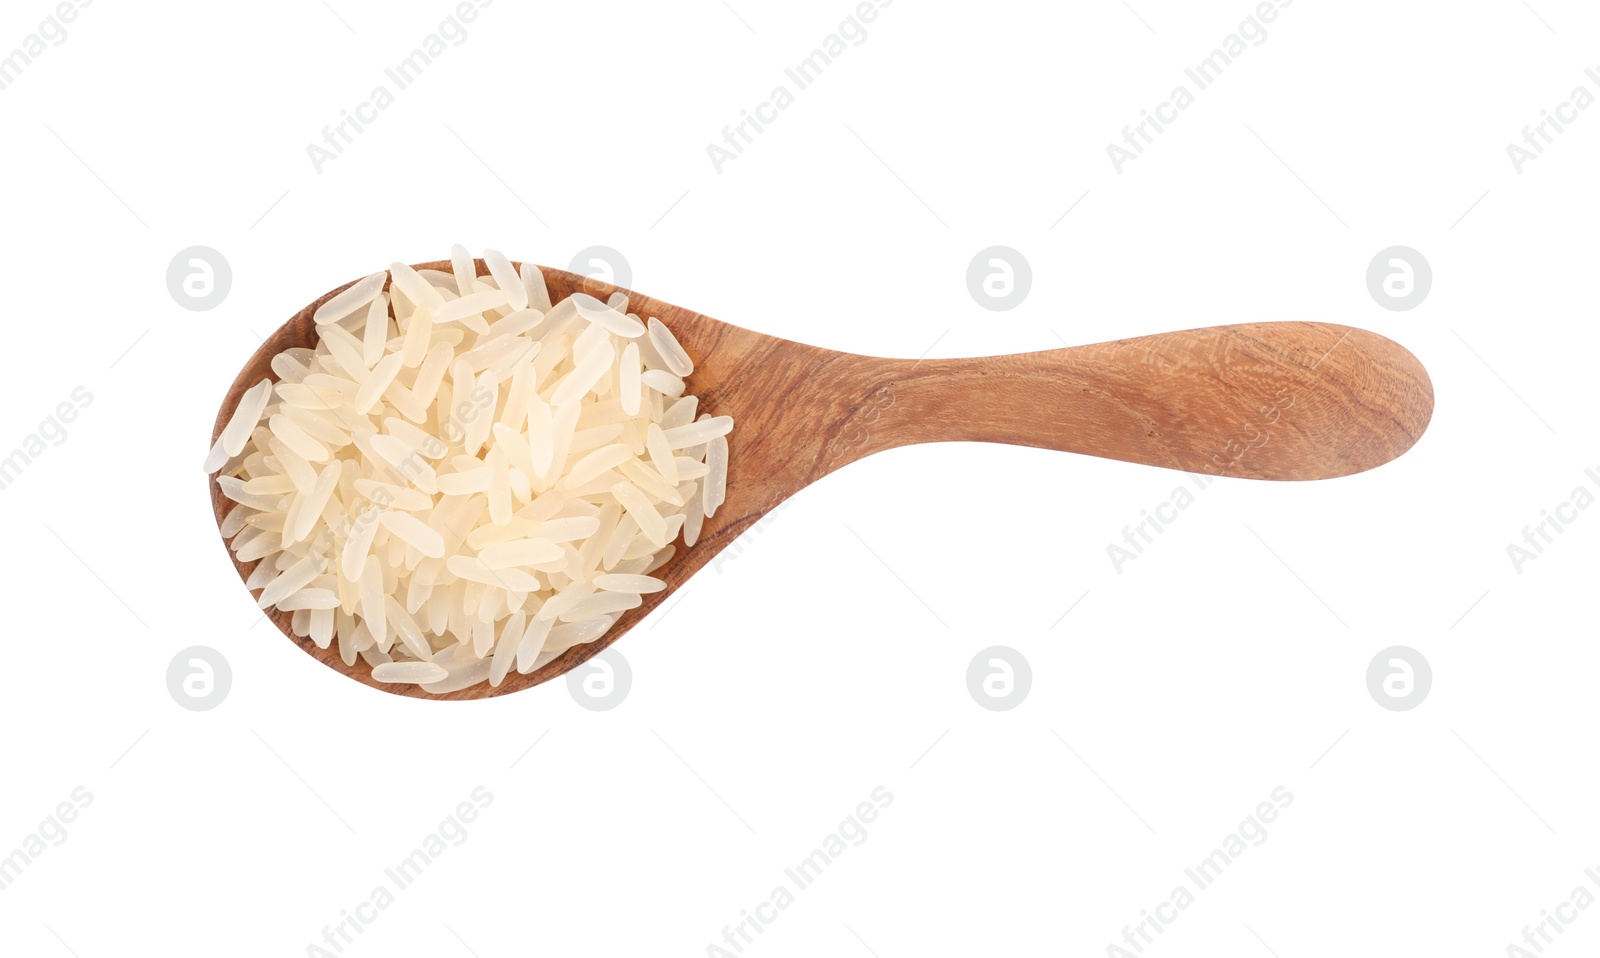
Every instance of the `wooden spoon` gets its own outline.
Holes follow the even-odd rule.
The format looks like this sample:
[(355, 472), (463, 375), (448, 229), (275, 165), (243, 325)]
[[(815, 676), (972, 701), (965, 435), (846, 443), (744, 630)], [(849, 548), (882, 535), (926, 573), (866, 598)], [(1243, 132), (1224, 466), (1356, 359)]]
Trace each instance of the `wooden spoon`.
[[(1281, 480), (1325, 479), (1361, 472), (1392, 460), (1415, 444), (1431, 419), (1432, 385), (1421, 363), (1403, 347), (1370, 331), (1316, 322), (1268, 322), (1204, 328), (1025, 354), (962, 359), (901, 360), (860, 356), (779, 340), (626, 290), (632, 312), (665, 322), (696, 362), (685, 393), (698, 396), (700, 412), (734, 417), (726, 502), (704, 524), (700, 540), (653, 573), (668, 583), (591, 644), (576, 646), (527, 676), (511, 672), (496, 689), (486, 684), (435, 696), (414, 685), (375, 683), (364, 660), (344, 666), (335, 643), (325, 650), (292, 635), (290, 613), (266, 610), (273, 623), (314, 658), (356, 680), (391, 693), (420, 698), (471, 699), (517, 692), (568, 672), (616, 641), (745, 530), (794, 493), (842, 466), (878, 451), (919, 442), (972, 441), (1027, 445), (1219, 476)], [(314, 301), (272, 334), (246, 363), (221, 404), (213, 442), (248, 388), (271, 374), (270, 359), (287, 348), (315, 346), (314, 311), (350, 283)], [(582, 290), (603, 300), (619, 288), (569, 272), (541, 267), (554, 302)], [(211, 497), (218, 524), (232, 506), (212, 477)], [(257, 564), (233, 560), (243, 580)], [(452, 264), (443, 260), (415, 267), (449, 271)]]

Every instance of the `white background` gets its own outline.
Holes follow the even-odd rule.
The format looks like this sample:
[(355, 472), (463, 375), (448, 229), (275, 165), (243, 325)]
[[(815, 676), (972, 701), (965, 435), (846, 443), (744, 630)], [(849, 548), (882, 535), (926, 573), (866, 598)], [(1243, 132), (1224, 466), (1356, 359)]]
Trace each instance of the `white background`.
[[(745, 950), (745, 955), (1104, 954), (1280, 785), (1294, 802), (1145, 955), (1501, 955), (1600, 864), (1595, 808), (1595, 562), (1600, 510), (1589, 510), (1520, 574), (1505, 551), (1600, 465), (1593, 416), (1596, 107), (1518, 174), (1505, 149), (1600, 67), (1600, 12), (1575, 0), (1295, 3), (1120, 176), (1105, 152), (1254, 9), (1237, 2), (895, 3), (720, 176), (705, 152), (854, 9), (851, 3), (496, 3), (319, 174), (305, 152), (454, 9), (443, 0), (120, 4), (100, 0), (1, 93), (5, 354), (0, 453), (16, 448), (80, 385), (94, 401), (0, 497), (6, 548), (5, 778), (0, 789), (0, 857), (19, 845), (79, 785), (93, 802), (0, 896), (7, 952), (97, 958), (125, 953), (302, 955), (480, 784), (494, 803), (345, 953), (372, 955), (703, 955), (881, 784), (895, 797), (867, 832)], [(1187, 478), (1171, 472), (1044, 451), (975, 445), (909, 447), (859, 462), (803, 493), (615, 647), (632, 666), (632, 694), (611, 712), (581, 709), (563, 681), (486, 702), (440, 704), (381, 695), (316, 664), (260, 619), (219, 545), (200, 468), (218, 401), (260, 337), (324, 290), (397, 260), (441, 259), (454, 241), (560, 267), (594, 243), (624, 252), (637, 290), (767, 333), (864, 354), (949, 357), (1032, 350), (1240, 320), (1312, 319), (1366, 326), (1402, 342), (1427, 364), (1439, 401), (1430, 431), (1403, 459), (1359, 477), (1303, 484), (1219, 481), (1120, 574), (1105, 549)], [(968, 260), (995, 243), (1020, 249), (1033, 265), (1032, 295), (1007, 313), (980, 309), (965, 289)], [(166, 690), (167, 662), (190, 645), (212, 646), (232, 663), (232, 694), (212, 712), (180, 710)], [(1397, 243), (1422, 251), (1435, 272), (1431, 296), (1406, 313), (1379, 308), (1364, 283), (1374, 253)], [(1432, 662), (1433, 692), (1413, 711), (1382, 710), (1365, 687), (1369, 660), (1400, 643)], [(208, 313), (179, 308), (164, 281), (175, 252), (213, 246), (232, 263), (232, 293)], [(968, 661), (996, 643), (1027, 656), (1032, 693), (1011, 712), (980, 709), (966, 690)], [(0, 10), (0, 55), (38, 28), (53, 6), (21, 0)], [(1581, 955), (1600, 947), (1600, 907), (1582, 911), (1546, 954)]]

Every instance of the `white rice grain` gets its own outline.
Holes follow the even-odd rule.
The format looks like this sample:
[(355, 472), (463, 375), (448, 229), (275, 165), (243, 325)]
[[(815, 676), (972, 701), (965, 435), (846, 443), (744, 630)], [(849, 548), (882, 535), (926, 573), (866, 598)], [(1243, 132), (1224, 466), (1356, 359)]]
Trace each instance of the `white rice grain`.
[(247, 390), (205, 457), (222, 495), (234, 503), (219, 525), (239, 561), (258, 563), (245, 582), (261, 606), (289, 613), (290, 632), (336, 654), (347, 666), (364, 659), (377, 681), (414, 684), (436, 695), (534, 671), (575, 645), (598, 640), (628, 611), (667, 587), (654, 572), (675, 553), (675, 537), (691, 546), (726, 493), (728, 417), (699, 416), (696, 397), (682, 395), (693, 361), (664, 324), (629, 313), (628, 295), (617, 291), (603, 302), (582, 292), (552, 304), (542, 273), (489, 250), (483, 278), (465, 248), (453, 247), (450, 271), (396, 266), (355, 283), (314, 313), (319, 341), (272, 357), (273, 375)]
[(372, 675), (375, 681), (398, 684), (419, 684), (439, 682), (447, 678), (449, 673), (442, 667), (430, 662), (420, 661), (390, 662), (373, 666)]
[(347, 289), (333, 297), (317, 309), (313, 316), (313, 322), (319, 326), (334, 323), (352, 314), (357, 310), (371, 302), (382, 290), (388, 278), (388, 273), (381, 271), (363, 278)]
[(655, 317), (651, 317), (648, 321), (649, 340), (662, 359), (668, 371), (678, 377), (686, 377), (693, 373), (694, 367), (692, 360), (668, 328)]
[(723, 416), (703, 419), (693, 423), (664, 430), (664, 437), (669, 447), (674, 450), (682, 449), (708, 442), (731, 431), (733, 424), (731, 417)]
[(389, 338), (388, 296), (381, 292), (370, 303), (363, 328), (362, 345), (362, 356), (364, 364), (370, 368), (376, 364), (382, 357)]
[(705, 491), (703, 501), (706, 517), (712, 517), (725, 500), (729, 449), (727, 441), (724, 437), (720, 436), (708, 443), (706, 461), (709, 470), (703, 485)]
[(548, 653), (560, 653), (577, 645), (590, 643), (604, 635), (615, 621), (614, 616), (603, 615), (598, 617), (578, 622), (563, 623), (552, 628), (545, 640), (544, 651)]
[(385, 511), (380, 518), (381, 524), (394, 535), (430, 558), (438, 558), (444, 555), (445, 545), (442, 536), (412, 514), (398, 511)]
[(594, 583), (599, 589), (612, 592), (622, 592), (638, 594), (649, 594), (661, 591), (665, 588), (665, 582), (659, 579), (643, 575), (615, 574), (603, 574), (595, 577)]
[(637, 486), (626, 480), (614, 484), (611, 489), (612, 496), (634, 521), (645, 536), (656, 543), (658, 547), (666, 543), (666, 521)]
[(235, 411), (221, 434), (220, 441), (228, 456), (235, 456), (241, 453), (270, 401), (273, 385), (270, 380), (264, 379), (243, 394)]
[(681, 396), (685, 388), (685, 384), (683, 380), (663, 370), (655, 369), (650, 369), (641, 374), (641, 380), (644, 385), (664, 396), (675, 398)]
[(496, 285), (509, 296), (509, 306), (514, 311), (525, 310), (529, 304), (529, 294), (515, 268), (504, 254), (496, 250), (486, 249), (483, 258)]
[(638, 415), (642, 399), (642, 373), (640, 349), (637, 343), (630, 342), (624, 349), (620, 362), (618, 386), (621, 411), (629, 417)]
[(545, 640), (554, 625), (553, 620), (536, 618), (530, 620), (518, 645), (516, 653), (516, 667), (519, 674), (526, 674), (533, 669), (535, 660), (543, 649)]
[(551, 308), (551, 303), (547, 288), (541, 272), (534, 264), (524, 263), (520, 265), (519, 274), (524, 286), (528, 290), (529, 304), (532, 308), (548, 313)]
[(628, 339), (633, 339), (645, 334), (645, 326), (587, 293), (573, 293), (572, 299), (579, 315), (593, 325), (600, 327), (613, 334)]
[(441, 680), (422, 684), (420, 688), (431, 694), (444, 694), (464, 689), (483, 682), (487, 679), (491, 664), (488, 660), (479, 659), (475, 660), (463, 660), (453, 664), (454, 668)]

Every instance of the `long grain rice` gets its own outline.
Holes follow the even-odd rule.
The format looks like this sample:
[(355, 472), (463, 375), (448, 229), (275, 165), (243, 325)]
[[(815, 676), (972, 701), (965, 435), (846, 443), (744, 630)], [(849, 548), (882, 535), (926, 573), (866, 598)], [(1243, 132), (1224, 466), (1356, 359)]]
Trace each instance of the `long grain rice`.
[(317, 347), (293, 348), (272, 357), (273, 376), (247, 389), (205, 458), (222, 494), (235, 503), (220, 525), (240, 561), (259, 563), (246, 579), (260, 606), (290, 613), (292, 633), (337, 652), (347, 666), (363, 659), (378, 682), (412, 684), (439, 694), (534, 671), (572, 646), (598, 640), (624, 614), (667, 585), (653, 573), (673, 556), (676, 536), (691, 547), (725, 495), (730, 417), (699, 415), (697, 398), (683, 393), (694, 362), (664, 323), (632, 314), (625, 293), (601, 301), (581, 292), (553, 305), (539, 270), (488, 250), (482, 277), (466, 249), (456, 246), (447, 272), (396, 265), (358, 281), (317, 309)]

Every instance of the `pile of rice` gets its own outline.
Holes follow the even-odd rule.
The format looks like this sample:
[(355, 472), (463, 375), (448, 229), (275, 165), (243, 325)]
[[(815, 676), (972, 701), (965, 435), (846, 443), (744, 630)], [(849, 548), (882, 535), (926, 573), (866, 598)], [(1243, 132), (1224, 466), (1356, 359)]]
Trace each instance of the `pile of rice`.
[(443, 693), (535, 670), (572, 646), (594, 641), (665, 582), (650, 575), (672, 557), (679, 534), (688, 548), (725, 497), (730, 417), (697, 415), (697, 397), (682, 395), (693, 361), (662, 322), (630, 314), (624, 293), (603, 301), (579, 292), (553, 305), (539, 270), (486, 250), (484, 278), (465, 248), (455, 246), (451, 271), (415, 270), (401, 263), (361, 280), (316, 310), (317, 348), (289, 348), (271, 360), (277, 382), (266, 378), (245, 392), (205, 463), (224, 495), (236, 503), (220, 524), (240, 562), (262, 560), (247, 582), (261, 606), (292, 613), (292, 631), (325, 649), (335, 642), (346, 666), (364, 658), (376, 680)]

